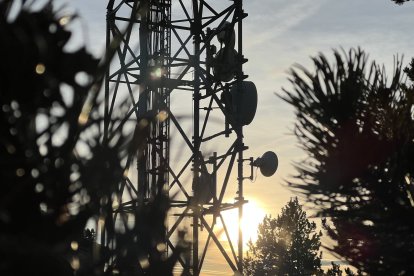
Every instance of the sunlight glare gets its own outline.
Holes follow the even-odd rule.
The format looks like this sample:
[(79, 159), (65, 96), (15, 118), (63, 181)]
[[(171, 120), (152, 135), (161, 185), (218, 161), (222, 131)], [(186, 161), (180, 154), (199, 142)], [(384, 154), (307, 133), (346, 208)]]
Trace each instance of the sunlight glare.
[[(265, 210), (259, 206), (257, 202), (253, 200), (249, 200), (247, 204), (244, 205), (243, 212), (243, 217), (241, 225), (243, 233), (243, 244), (244, 250), (248, 250), (247, 245), (249, 241), (255, 242), (258, 237), (257, 232), (258, 226), (263, 220), (266, 214)], [(233, 244), (237, 244), (238, 236), (238, 210), (231, 210), (223, 213), (223, 217), (227, 227), (231, 240)], [(224, 230), (220, 237), (221, 240), (227, 240)]]

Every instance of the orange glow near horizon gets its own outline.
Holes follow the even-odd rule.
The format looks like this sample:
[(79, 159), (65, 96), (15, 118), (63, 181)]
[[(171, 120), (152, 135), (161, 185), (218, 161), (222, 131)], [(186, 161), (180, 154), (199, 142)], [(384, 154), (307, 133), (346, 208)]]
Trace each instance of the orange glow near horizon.
[[(258, 237), (257, 231), (258, 229), (258, 225), (262, 222), (264, 217), (266, 214), (265, 210), (254, 200), (249, 200), (249, 202), (244, 205), (243, 212), (243, 217), (241, 225), (243, 236), (243, 247), (245, 252), (248, 248), (247, 245), (249, 240), (256, 241)], [(222, 214), (228, 230), (230, 238), (233, 244), (237, 244), (238, 238), (238, 210), (235, 209), (230, 211), (224, 212)], [(224, 230), (220, 237), (221, 240), (227, 240)]]

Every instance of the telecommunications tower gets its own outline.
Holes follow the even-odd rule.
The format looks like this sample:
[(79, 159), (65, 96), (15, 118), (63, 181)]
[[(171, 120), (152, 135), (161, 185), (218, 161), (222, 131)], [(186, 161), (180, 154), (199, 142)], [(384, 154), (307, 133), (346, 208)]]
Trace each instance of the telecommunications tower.
[[(167, 250), (174, 253), (174, 239), (181, 228), (189, 225), (192, 245), (190, 263), (179, 257), (178, 263), (193, 275), (199, 275), (212, 244), (216, 246), (230, 268), (235, 272), (243, 270), (243, 234), (240, 225), (237, 238), (231, 237), (222, 212), (233, 209), (237, 209), (239, 225), (243, 215), (243, 206), (246, 202), (243, 191), (243, 179), (252, 178), (253, 166), (259, 167), (265, 176), (271, 176), (277, 169), (277, 156), (269, 151), (256, 160), (244, 157), (243, 127), (253, 120), (257, 105), (257, 93), (255, 85), (249, 81), (243, 71), (243, 64), (247, 61), (243, 54), (243, 19), (248, 15), (243, 11), (243, 0), (222, 1), (215, 0), (110, 0), (107, 9), (107, 46), (116, 48), (116, 55), (106, 75), (105, 90), (105, 136), (111, 138), (111, 133), (117, 126), (129, 124), (138, 131), (145, 129), (149, 132), (142, 155), (128, 161), (129, 173), (126, 183), (134, 192), (121, 206), (125, 213), (132, 204), (144, 204), (162, 190), (169, 190), (171, 210), (167, 236)], [(112, 119), (117, 109), (127, 107), (126, 116), (120, 122)], [(249, 176), (244, 176), (244, 166), (250, 166)]]

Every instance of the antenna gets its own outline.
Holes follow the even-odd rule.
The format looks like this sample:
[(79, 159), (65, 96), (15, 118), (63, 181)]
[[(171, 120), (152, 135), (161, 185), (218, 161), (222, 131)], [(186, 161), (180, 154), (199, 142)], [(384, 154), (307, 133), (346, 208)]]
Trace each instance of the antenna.
[[(107, 11), (107, 48), (115, 47), (115, 59), (107, 72), (105, 82), (105, 107), (104, 140), (109, 141), (118, 127), (124, 126), (139, 133), (144, 127), (148, 134), (145, 148), (140, 156), (130, 156), (125, 169), (128, 173), (125, 183), (119, 183), (119, 207), (114, 212), (113, 224), (117, 221), (117, 213), (121, 216), (138, 205), (148, 203), (161, 191), (169, 190), (171, 210), (166, 245), (169, 254), (177, 253), (179, 267), (193, 275), (200, 275), (213, 242), (232, 271), (243, 274), (243, 235), (240, 223), (243, 213), (243, 206), (246, 202), (243, 192), (243, 155), (246, 148), (243, 139), (243, 127), (251, 123), (257, 109), (257, 92), (254, 83), (245, 80), (243, 65), (248, 60), (243, 57), (243, 43), (242, 22), (247, 15), (243, 10), (243, 1), (191, 0), (172, 1), (168, 0), (109, 0)], [(173, 240), (186, 225), (186, 221), (191, 221), (191, 258), (189, 262), (176, 251)], [(221, 213), (232, 209), (238, 210), (239, 228), (238, 238), (231, 237), (228, 233), (225, 220)], [(217, 226), (220, 221), (226, 237), (224, 242), (218, 235), (223, 232)], [(105, 232), (102, 230), (101, 241), (105, 243)], [(182, 109), (193, 115), (183, 116)], [(177, 133), (171, 138), (170, 133)]]
[(266, 151), (262, 156), (262, 157), (256, 159), (252, 164), (252, 166), (258, 167), (260, 170), (263, 176), (268, 177), (272, 176), (276, 171), (278, 167), (278, 158), (277, 156), (274, 152), (270, 151)]

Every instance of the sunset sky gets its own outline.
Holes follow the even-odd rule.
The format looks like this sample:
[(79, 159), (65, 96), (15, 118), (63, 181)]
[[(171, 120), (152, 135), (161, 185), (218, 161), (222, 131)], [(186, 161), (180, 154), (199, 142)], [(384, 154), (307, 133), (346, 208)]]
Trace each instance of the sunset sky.
[[(258, 1), (244, 1), (244, 9), (249, 15), (244, 21), (244, 54), (249, 61), (244, 68), (245, 72), (258, 88), (259, 102), (256, 116), (252, 124), (246, 127), (246, 143), (250, 148), (249, 153), (253, 156), (259, 156), (267, 150), (273, 150), (278, 154), (280, 163), (277, 175), (269, 179), (260, 176), (255, 184), (246, 183), (246, 195), (261, 198), (261, 203), (268, 213), (276, 214), (280, 208), (292, 195), (289, 190), (281, 186), (283, 179), (294, 172), (292, 162), (300, 160), (303, 156), (291, 131), (294, 118), (292, 109), (275, 95), (282, 93), (282, 87), (289, 89), (288, 70), (296, 63), (311, 68), (310, 57), (322, 52), (331, 58), (332, 48), (360, 47), (369, 53), (370, 58), (391, 68), (395, 55), (404, 55), (406, 64), (414, 54), (412, 31), (414, 24), (414, 2), (399, 6), (388, 0), (349, 0), (345, 1), (333, 0), (299, 0), (295, 1), (262, 0)], [(86, 40), (89, 49), (98, 56), (103, 52), (105, 45), (105, 29), (106, 1), (98, 0), (68, 0), (70, 9), (81, 15), (83, 32), (73, 38), (75, 46), (80, 40)]]
[[(245, 0), (244, 9), (249, 15), (244, 21), (244, 56), (250, 60), (244, 67), (245, 72), (258, 88), (259, 98), (258, 110), (254, 122), (245, 128), (245, 142), (250, 148), (247, 155), (257, 157), (267, 150), (275, 151), (279, 158), (279, 168), (275, 176), (268, 178), (259, 175), (255, 183), (245, 182), (245, 195), (264, 213), (276, 215), (293, 194), (283, 184), (285, 179), (294, 173), (293, 162), (305, 157), (292, 133), (294, 118), (293, 109), (274, 94), (282, 94), (282, 87), (289, 90), (288, 71), (294, 64), (300, 64), (311, 70), (310, 57), (322, 52), (329, 58), (332, 58), (332, 49), (342, 47), (346, 50), (352, 47), (360, 47), (368, 53), (371, 59), (392, 69), (394, 57), (404, 55), (404, 65), (414, 56), (414, 41), (413, 37), (414, 17), (414, 2), (399, 6), (388, 0), (297, 0), (293, 1), (269, 0)], [(69, 3), (69, 10), (75, 11), (82, 17), (81, 24), (77, 24), (76, 28), (82, 27), (82, 32), (73, 38), (73, 45), (78, 45), (79, 41), (86, 40), (89, 49), (98, 57), (105, 48), (106, 0), (77, 0), (63, 1)]]

